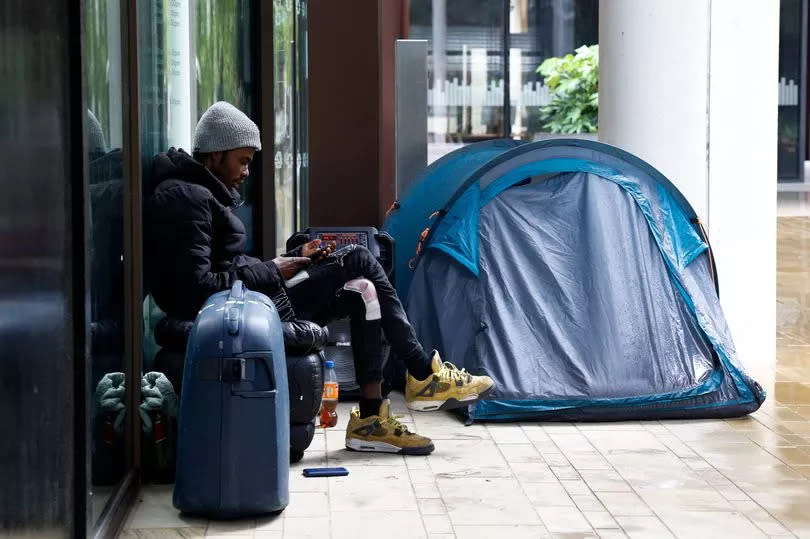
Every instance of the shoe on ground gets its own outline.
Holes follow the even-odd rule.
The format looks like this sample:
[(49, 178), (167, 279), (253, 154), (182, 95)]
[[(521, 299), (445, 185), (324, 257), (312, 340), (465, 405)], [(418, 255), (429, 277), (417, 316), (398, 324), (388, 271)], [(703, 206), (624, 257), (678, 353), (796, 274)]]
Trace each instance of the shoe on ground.
[(413, 433), (394, 416), (390, 415), (390, 401), (386, 398), (381, 404), (378, 414), (364, 418), (360, 418), (360, 411), (355, 407), (351, 412), (346, 432), (346, 448), (350, 450), (369, 452), (378, 452), (409, 455), (426, 455), (434, 451), (434, 445), (430, 439)]
[(438, 352), (434, 350), (431, 359), (431, 366), (433, 374), (424, 380), (418, 381), (408, 373), (406, 377), (406, 388), (405, 392), (406, 402), (409, 409), (421, 411), (448, 410), (463, 407), (474, 403), (490, 394), (494, 388), (494, 381), (489, 376), (475, 376), (470, 374), (464, 369), (459, 369), (451, 363), (442, 361)]

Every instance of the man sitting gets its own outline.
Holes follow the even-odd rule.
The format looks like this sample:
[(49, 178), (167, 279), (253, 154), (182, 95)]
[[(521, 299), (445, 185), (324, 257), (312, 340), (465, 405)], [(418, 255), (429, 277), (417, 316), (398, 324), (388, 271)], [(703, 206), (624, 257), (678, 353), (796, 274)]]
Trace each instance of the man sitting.
[(472, 375), (440, 359), (438, 352), (427, 353), (418, 341), (399, 300), (382, 267), (367, 249), (354, 245), (334, 251), (334, 244), (322, 245), (316, 239), (281, 257), (264, 261), (245, 255), (246, 227), (231, 210), (240, 204), (238, 189), (249, 173), (249, 166), (256, 151), (261, 150), (259, 129), (245, 114), (226, 102), (215, 103), (202, 115), (194, 133), (193, 156), (174, 148), (154, 158), (152, 191), (145, 205), (145, 226), (146, 274), (149, 288), (158, 306), (171, 317), (192, 320), (210, 295), (229, 288), (237, 278), (249, 289), (264, 293), (273, 299), (283, 320), (308, 319), (321, 324), (349, 315), (352, 325), (352, 341), (356, 371), (362, 394), (358, 409), (353, 409), (346, 431), (347, 449), (411, 454), (428, 454), (435, 448), (430, 439), (412, 433), (389, 413), (389, 402), (383, 401), (381, 390), (383, 359), (381, 341), (383, 331), (394, 352), (407, 366), (406, 402), (410, 409), (426, 411), (466, 406), (490, 393), (494, 384), (489, 377)]

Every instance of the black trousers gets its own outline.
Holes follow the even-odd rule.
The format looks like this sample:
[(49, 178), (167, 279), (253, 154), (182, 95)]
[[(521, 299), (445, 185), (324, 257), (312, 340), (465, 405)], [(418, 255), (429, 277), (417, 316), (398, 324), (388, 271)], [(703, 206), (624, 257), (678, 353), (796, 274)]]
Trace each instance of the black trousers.
[[(395, 290), (388, 280), (382, 267), (369, 250), (362, 246), (352, 245), (337, 250), (322, 261), (314, 263), (307, 268), (309, 278), (288, 289), (287, 293), (297, 317), (324, 325), (339, 318), (350, 317), (352, 346), (358, 383), (363, 384), (381, 381), (383, 363), (381, 337), (381, 330), (385, 334), (394, 354), (408, 365), (417, 360), (426, 364), (430, 361), (407, 318)], [(358, 293), (344, 290), (346, 282), (363, 277), (372, 282), (376, 289), (381, 311), (381, 320), (366, 320), (365, 304)]]

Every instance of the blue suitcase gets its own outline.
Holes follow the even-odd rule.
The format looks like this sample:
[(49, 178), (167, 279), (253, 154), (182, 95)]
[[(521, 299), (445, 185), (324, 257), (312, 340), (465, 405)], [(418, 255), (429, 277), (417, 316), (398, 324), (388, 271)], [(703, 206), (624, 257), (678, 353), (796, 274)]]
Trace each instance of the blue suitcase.
[(190, 334), (186, 351), (179, 421), (176, 479), (173, 498), (174, 506), (183, 512), (217, 518), (234, 518), (283, 510), (289, 502), (289, 462), (290, 440), (288, 381), (281, 323), (274, 304), (265, 295), (246, 290), (240, 280), (229, 290), (212, 295), (198, 314)]

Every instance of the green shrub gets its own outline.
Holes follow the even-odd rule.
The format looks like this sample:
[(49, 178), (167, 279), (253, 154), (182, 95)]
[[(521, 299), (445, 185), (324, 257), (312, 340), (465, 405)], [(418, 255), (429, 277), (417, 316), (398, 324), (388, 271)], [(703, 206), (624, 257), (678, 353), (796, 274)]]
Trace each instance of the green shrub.
[(549, 88), (552, 98), (551, 103), (541, 108), (545, 127), (553, 133), (592, 133), (597, 131), (598, 117), (598, 45), (584, 45), (575, 50), (576, 55), (568, 54), (563, 57), (547, 58), (536, 70), (543, 76), (545, 86)]

